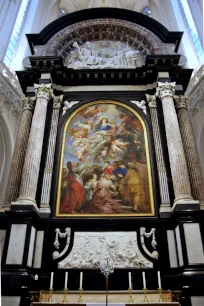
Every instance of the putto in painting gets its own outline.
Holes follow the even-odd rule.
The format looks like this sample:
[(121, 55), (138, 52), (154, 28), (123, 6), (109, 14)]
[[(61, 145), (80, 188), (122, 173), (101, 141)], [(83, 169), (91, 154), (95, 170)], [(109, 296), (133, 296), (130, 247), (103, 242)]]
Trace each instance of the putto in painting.
[(146, 127), (140, 116), (132, 109), (128, 106), (118, 102), (108, 101), (96, 101), (81, 107), (71, 115), (65, 125), (63, 140), (57, 199), (57, 216), (94, 216), (98, 215), (102, 216), (111, 215), (118, 216), (139, 215), (154, 215), (154, 210), (152, 189), (152, 185)]

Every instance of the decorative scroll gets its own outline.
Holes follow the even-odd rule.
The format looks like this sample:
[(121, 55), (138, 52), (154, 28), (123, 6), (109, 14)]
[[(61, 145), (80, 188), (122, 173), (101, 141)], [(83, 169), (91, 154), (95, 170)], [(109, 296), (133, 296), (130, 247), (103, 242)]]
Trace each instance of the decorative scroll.
[[(156, 239), (155, 236), (156, 229), (154, 228), (153, 227), (149, 233), (146, 232), (146, 228), (144, 227), (143, 226), (140, 230), (141, 240), (142, 247), (146, 254), (152, 258), (157, 259), (158, 259), (159, 254), (158, 253), (156, 249), (157, 245)], [(144, 237), (148, 238), (152, 237), (152, 239), (151, 243), (152, 247), (154, 250), (152, 253), (148, 250), (145, 244), (145, 240)]]
[(59, 249), (60, 245), (59, 241), (59, 237), (62, 238), (67, 238), (66, 242), (66, 246), (65, 247), (62, 251), (62, 252), (59, 253), (58, 251), (54, 251), (53, 254), (53, 260), (57, 259), (63, 256), (67, 251), (69, 247), (70, 241), (71, 230), (70, 228), (66, 228), (65, 231), (65, 233), (61, 233), (59, 228), (58, 228), (55, 230), (56, 234), (54, 244), (55, 248), (58, 249)]

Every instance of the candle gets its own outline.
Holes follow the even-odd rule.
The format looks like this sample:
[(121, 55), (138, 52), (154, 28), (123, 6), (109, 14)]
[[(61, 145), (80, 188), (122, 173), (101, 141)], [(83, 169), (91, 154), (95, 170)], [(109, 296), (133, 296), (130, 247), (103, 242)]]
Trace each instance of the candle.
[(83, 272), (80, 272), (80, 289), (82, 289), (82, 285), (83, 277)]
[(143, 282), (143, 288), (146, 288), (146, 283), (145, 272), (142, 272)]
[(162, 288), (161, 285), (161, 280), (160, 271), (157, 272), (158, 278), (158, 288)]
[(53, 287), (53, 282), (54, 272), (51, 272), (50, 286), (51, 290)]
[(129, 282), (129, 289), (132, 289), (131, 274), (131, 272), (128, 272)]
[(68, 277), (68, 272), (65, 272), (65, 280), (64, 289), (67, 289)]

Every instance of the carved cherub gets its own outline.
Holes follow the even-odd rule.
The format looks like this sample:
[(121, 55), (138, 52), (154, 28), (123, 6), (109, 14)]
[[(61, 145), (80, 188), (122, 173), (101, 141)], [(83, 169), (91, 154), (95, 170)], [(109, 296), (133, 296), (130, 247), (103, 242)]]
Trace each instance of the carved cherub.
[(67, 110), (73, 107), (73, 105), (77, 104), (78, 102), (79, 104), (79, 101), (75, 101), (67, 102), (69, 101), (64, 101), (63, 113), (62, 116), (66, 113)]

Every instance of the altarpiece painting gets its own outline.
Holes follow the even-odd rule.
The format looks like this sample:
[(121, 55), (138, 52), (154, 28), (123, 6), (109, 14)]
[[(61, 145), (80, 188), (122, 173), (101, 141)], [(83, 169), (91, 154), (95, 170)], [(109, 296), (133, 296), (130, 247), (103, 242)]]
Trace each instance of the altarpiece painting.
[(119, 102), (111, 101), (96, 101), (79, 107), (68, 119), (64, 128), (58, 186), (57, 203), (56, 216), (63, 216), (151, 216), (155, 214), (154, 210), (152, 184), (147, 133), (145, 124), (140, 115), (130, 107)]

